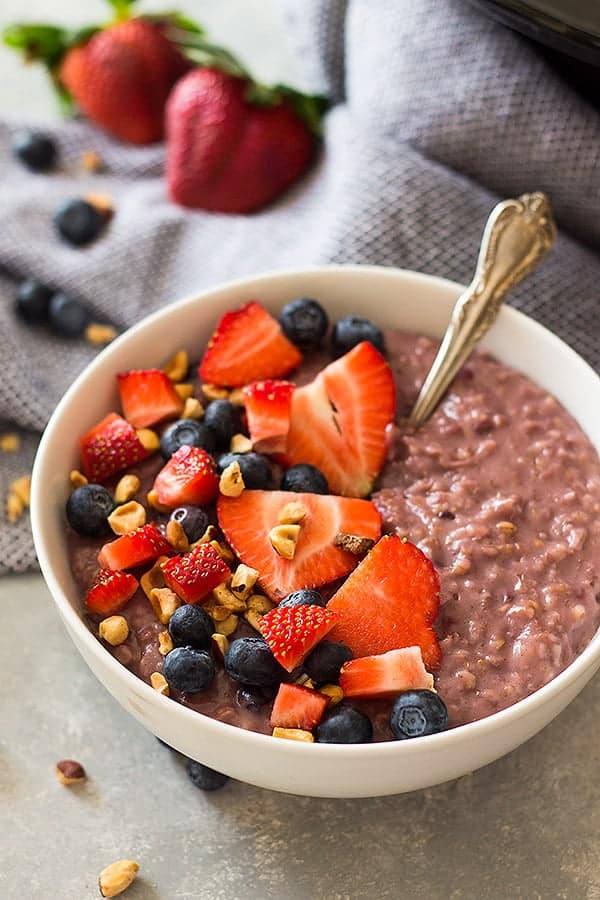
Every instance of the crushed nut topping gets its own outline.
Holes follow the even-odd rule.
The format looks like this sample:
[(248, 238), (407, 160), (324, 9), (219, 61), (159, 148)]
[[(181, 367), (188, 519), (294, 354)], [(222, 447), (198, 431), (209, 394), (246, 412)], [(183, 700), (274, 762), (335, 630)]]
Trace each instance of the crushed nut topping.
[(501, 521), (496, 523), (496, 527), (499, 531), (508, 535), (516, 533), (517, 527), (514, 523), (508, 521)]
[(334, 545), (345, 551), (357, 556), (363, 556), (374, 546), (375, 540), (343, 532), (339, 532), (334, 539)]
[(152, 589), (165, 587), (164, 575), (162, 569), (162, 564), (169, 558), (166, 556), (162, 556), (157, 559), (152, 568), (142, 575), (140, 579), (140, 584), (148, 599), (151, 600)]
[(93, 206), (102, 217), (106, 220), (110, 219), (114, 212), (114, 208), (111, 196), (104, 193), (94, 193), (85, 194), (83, 199)]
[(28, 507), (30, 503), (31, 483), (31, 478), (29, 475), (25, 475), (13, 480), (9, 485), (9, 489), (16, 494), (21, 500), (24, 506)]
[(170, 695), (169, 686), (163, 674), (158, 672), (153, 672), (150, 676), (150, 683), (154, 690), (163, 695), (168, 697)]
[(170, 508), (159, 502), (157, 492), (154, 490), (150, 490), (147, 494), (147, 501), (150, 506), (156, 510), (163, 513), (170, 512)]
[(84, 334), (85, 340), (92, 345), (97, 346), (101, 346), (106, 345), (113, 341), (118, 335), (117, 329), (113, 326), (108, 324), (94, 323), (90, 323), (86, 328)]
[(61, 784), (65, 785), (69, 785), (82, 782), (86, 780), (86, 774), (82, 765), (78, 761), (66, 759), (58, 762), (55, 768), (56, 775)]
[(168, 631), (163, 631), (158, 634), (159, 652), (162, 656), (166, 656), (173, 648), (173, 644), (171, 636)]
[(30, 476), (23, 476), (9, 483), (9, 489), (5, 501), (6, 515), (9, 522), (14, 523), (20, 519), (24, 512), (25, 508), (29, 506), (31, 481)]
[(88, 150), (81, 153), (80, 162), (83, 169), (88, 172), (100, 172), (104, 167), (104, 163), (100, 155), (95, 150)]
[(170, 519), (166, 527), (166, 537), (173, 548), (179, 552), (184, 553), (188, 552), (190, 548), (190, 544), (184, 529), (180, 522), (175, 519)]
[(24, 505), (16, 493), (9, 491), (6, 497), (5, 505), (7, 518), (9, 522), (14, 523), (20, 519), (25, 509)]
[(306, 507), (301, 502), (294, 501), (285, 505), (278, 516), (278, 524), (298, 524), (302, 522), (307, 513)]
[(0, 451), (7, 453), (12, 453), (18, 451), (21, 443), (19, 435), (15, 433), (6, 433), (0, 437)]
[(156, 432), (151, 429), (145, 428), (137, 429), (136, 433), (144, 448), (151, 453), (157, 451), (160, 446), (160, 440)]
[(277, 605), (264, 595), (254, 594), (247, 599), (247, 606), (249, 610), (253, 610), (260, 615), (265, 615)]
[(112, 898), (124, 892), (133, 882), (139, 870), (139, 865), (134, 861), (125, 859), (121, 859), (107, 866), (99, 875), (99, 887), (101, 895), (106, 898)]
[(344, 695), (342, 688), (338, 685), (334, 684), (324, 684), (318, 690), (330, 698), (330, 704), (334, 705), (338, 703), (343, 699)]
[(125, 642), (129, 634), (129, 629), (127, 620), (123, 616), (117, 615), (113, 615), (101, 621), (99, 625), (99, 637), (104, 640), (112, 646), (118, 646)]
[(227, 609), (231, 612), (245, 612), (246, 608), (246, 602), (237, 596), (223, 583), (214, 588), (212, 592), (212, 596), (219, 605)]
[(168, 587), (162, 588), (152, 588), (149, 599), (155, 614), (162, 624), (168, 624), (170, 618), (173, 613), (181, 604), (179, 599), (175, 593)]
[(273, 737), (305, 742), (314, 742), (314, 737), (312, 733), (301, 729), (289, 728), (275, 727), (272, 732)]
[(228, 399), (230, 393), (228, 389), (208, 384), (202, 384), (202, 391), (205, 397), (210, 400)]
[(182, 416), (184, 418), (201, 419), (204, 415), (204, 408), (198, 399), (194, 397), (190, 397), (185, 400)]
[(245, 407), (245, 396), (242, 388), (234, 388), (229, 394), (228, 399), (234, 406), (241, 407)]
[(204, 602), (202, 606), (203, 610), (212, 618), (215, 623), (223, 621), (231, 615), (231, 610), (225, 607), (221, 606), (215, 598), (211, 597), (208, 601)]
[(194, 388), (192, 384), (188, 383), (179, 383), (174, 385), (174, 389), (181, 399), (185, 401), (193, 396)]
[(119, 481), (116, 486), (114, 493), (114, 499), (119, 504), (125, 503), (133, 498), (139, 489), (140, 487), (140, 480), (136, 475), (130, 474), (125, 474)]
[(218, 633), (214, 633), (211, 637), (213, 645), (213, 649), (222, 663), (229, 648), (229, 641), (225, 635)]
[(227, 636), (231, 635), (236, 629), (240, 618), (234, 614), (230, 614), (226, 619), (215, 623), (215, 631), (220, 634)]
[(297, 543), (300, 531), (300, 526), (296, 524), (282, 524), (276, 526), (269, 531), (269, 539), (272, 546), (280, 557), (290, 560), (294, 558)]
[(223, 560), (229, 563), (233, 562), (235, 558), (233, 553), (229, 547), (225, 543), (215, 540), (211, 540), (210, 543), (213, 548), (219, 553)]
[(246, 600), (250, 595), (259, 575), (257, 570), (241, 563), (237, 568), (231, 579), (230, 588), (233, 593), (242, 600)]
[(136, 501), (130, 500), (114, 509), (107, 518), (107, 520), (113, 532), (118, 535), (122, 535), (127, 534), (146, 524), (146, 510), (144, 506)]
[(182, 349), (177, 351), (164, 367), (164, 371), (171, 381), (178, 382), (182, 381), (185, 377), (189, 368), (189, 361), (187, 352)]
[(224, 469), (219, 480), (219, 492), (225, 496), (235, 498), (239, 497), (245, 488), (244, 481), (238, 461), (234, 461)]
[(72, 488), (75, 489), (82, 486), (88, 484), (88, 480), (86, 476), (78, 470), (75, 469), (70, 471), (69, 478), (69, 482)]
[(242, 454), (252, 452), (253, 445), (250, 439), (246, 435), (239, 433), (241, 434), (234, 434), (230, 442), (230, 452)]
[(244, 613), (244, 617), (248, 624), (259, 633), (261, 633), (261, 621), (262, 615), (253, 609), (249, 609)]

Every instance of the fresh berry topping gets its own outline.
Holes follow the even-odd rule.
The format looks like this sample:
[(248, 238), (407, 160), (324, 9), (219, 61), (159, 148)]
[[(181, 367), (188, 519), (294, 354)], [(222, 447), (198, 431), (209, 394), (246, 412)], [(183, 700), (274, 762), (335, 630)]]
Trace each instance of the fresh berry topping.
[(299, 665), (313, 648), (332, 628), (336, 619), (335, 613), (321, 607), (303, 605), (295, 607), (276, 607), (262, 617), (259, 622), (261, 633), (278, 662), (289, 672)]
[(53, 294), (52, 290), (41, 282), (32, 279), (21, 282), (17, 290), (15, 298), (15, 311), (22, 320), (29, 324), (37, 324), (44, 323), (48, 320), (49, 310), (49, 304)]
[(172, 382), (164, 371), (156, 369), (130, 371), (117, 375), (117, 383), (124, 417), (136, 428), (145, 428), (168, 418), (176, 417), (181, 413), (183, 406), (183, 401), (177, 393)]
[(181, 446), (194, 446), (203, 449), (210, 454), (215, 453), (216, 443), (214, 432), (204, 423), (194, 419), (185, 418), (177, 421), (168, 426), (161, 435), (160, 444), (160, 450), (163, 457), (168, 460)]
[(285, 375), (299, 364), (302, 358), (300, 353), (283, 334), (277, 321), (255, 300), (238, 309), (224, 314), (209, 342), (199, 369), (200, 378), (206, 383), (231, 386), (242, 386), (254, 381), (280, 377)]
[(352, 652), (345, 644), (324, 640), (314, 648), (304, 661), (303, 668), (307, 675), (316, 683), (334, 683), (338, 682), (342, 666), (352, 659)]
[(329, 697), (317, 691), (293, 684), (282, 683), (275, 699), (270, 719), (271, 727), (297, 728), (311, 732), (320, 722), (329, 703)]
[(205, 409), (204, 424), (212, 431), (216, 445), (221, 450), (228, 449), (233, 435), (243, 431), (242, 410), (227, 400), (215, 400)]
[[(368, 501), (312, 494), (297, 494), (280, 491), (260, 491), (246, 490), (237, 498), (218, 497), (217, 506), (219, 524), (229, 543), (242, 562), (258, 570), (260, 585), (273, 600), (277, 600), (300, 588), (319, 587), (347, 574), (357, 565), (356, 557), (334, 545), (335, 536), (341, 531), (353, 529), (362, 535), (376, 540), (380, 534), (381, 522), (380, 516), (373, 504)], [(307, 511), (301, 523), (293, 559), (285, 559), (275, 551), (269, 536), (283, 510), (293, 500)]]
[(88, 483), (77, 488), (70, 494), (66, 506), (66, 515), (70, 526), (80, 535), (90, 537), (100, 537), (111, 533), (107, 518), (116, 506), (115, 502), (111, 494), (101, 485)]
[(315, 606), (324, 607), (325, 603), (319, 592), (312, 589), (301, 589), (292, 592), (279, 603), (279, 608), (302, 606)]
[(440, 665), (441, 652), (433, 627), (439, 606), (439, 576), (430, 560), (414, 545), (394, 535), (386, 535), (376, 544), (330, 600), (327, 606), (338, 614), (339, 618), (330, 639), (347, 643), (356, 658), (380, 654), (397, 648), (420, 646), (425, 666), (430, 669)]
[(217, 494), (219, 481), (215, 464), (211, 456), (201, 448), (185, 445), (175, 452), (155, 478), (153, 489), (156, 493), (159, 503), (167, 507), (173, 508), (183, 505), (205, 505), (214, 499)]
[(274, 686), (269, 686), (269, 688), (263, 688), (246, 686), (242, 686), (237, 690), (235, 699), (238, 707), (252, 711), (256, 711), (273, 700), (273, 692)]
[(302, 350), (314, 349), (318, 347), (327, 330), (328, 324), (328, 317), (324, 309), (316, 300), (308, 298), (300, 298), (287, 303), (281, 311), (279, 319), (281, 327), (286, 337)]
[(110, 413), (81, 438), (80, 443), (83, 472), (89, 480), (102, 482), (114, 474), (148, 457), (150, 453), (142, 444), (133, 426), (124, 419), (115, 413)]
[(89, 243), (98, 237), (104, 225), (104, 219), (98, 209), (84, 198), (72, 198), (63, 203), (54, 215), (54, 224), (61, 237), (69, 243), (75, 246), (82, 246)]
[(287, 677), (286, 672), (274, 657), (268, 645), (261, 638), (247, 637), (237, 639), (232, 642), (225, 656), (225, 669), (231, 678), (246, 685), (265, 687), (278, 684)]
[(446, 730), (448, 723), (448, 713), (444, 703), (437, 693), (430, 690), (409, 690), (400, 694), (393, 704), (390, 720), (390, 724), (392, 732), (396, 738), (401, 740), (433, 734)]
[(425, 688), (432, 689), (433, 679), (424, 666), (420, 647), (404, 647), (381, 654), (351, 660), (343, 666), (340, 676), (340, 685), (346, 697), (380, 697), (391, 696), (405, 690)]
[(172, 552), (171, 546), (154, 523), (149, 523), (104, 545), (98, 555), (98, 560), (101, 566), (111, 569), (118, 570), (133, 568), (153, 562), (161, 556), (166, 555)]
[(56, 160), (57, 152), (55, 143), (50, 137), (40, 132), (20, 132), (16, 137), (13, 144), (13, 151), (16, 157), (31, 171), (40, 172), (46, 171), (53, 167)]
[(396, 394), (392, 370), (378, 351), (369, 342), (363, 342), (340, 359), (330, 364), (310, 383), (295, 390), (292, 399), (292, 413), (286, 453), (290, 464), (309, 463), (317, 467), (324, 474), (333, 493), (349, 496), (367, 496), (386, 459), (386, 429), (394, 419)]
[(367, 716), (352, 707), (338, 706), (332, 710), (326, 718), (321, 722), (316, 731), (316, 741), (324, 743), (366, 743), (371, 741), (373, 732), (371, 721)]
[(120, 612), (135, 593), (138, 587), (138, 582), (131, 574), (119, 571), (114, 571), (109, 568), (103, 568), (96, 574), (93, 584), (84, 599), (84, 605), (86, 610), (91, 613), (103, 616), (110, 616)]
[(211, 638), (214, 631), (214, 624), (211, 618), (201, 607), (188, 603), (177, 608), (169, 619), (168, 627), (174, 646), (189, 646), (199, 649), (208, 649), (211, 645)]
[(166, 584), (186, 603), (197, 603), (202, 600), (216, 587), (225, 581), (231, 573), (218, 551), (210, 543), (198, 545), (188, 553), (171, 558), (163, 564), (162, 569)]
[(331, 338), (331, 347), (333, 356), (337, 358), (347, 353), (363, 341), (368, 341), (381, 353), (385, 353), (383, 333), (370, 319), (356, 316), (347, 316), (337, 321), (333, 328)]
[(204, 791), (214, 791), (223, 787), (229, 780), (228, 776), (210, 768), (192, 759), (188, 759), (186, 763), (186, 772), (192, 783), (197, 788)]
[(329, 494), (329, 489), (327, 479), (319, 469), (312, 465), (308, 464), (298, 464), (290, 467), (284, 474), (281, 483), (281, 490), (302, 493)]
[(203, 690), (211, 683), (215, 674), (215, 667), (213, 659), (206, 650), (200, 650), (187, 646), (174, 648), (165, 658), (163, 668), (163, 674), (170, 687), (182, 692), (191, 693)]
[(53, 295), (50, 300), (48, 310), (48, 317), (50, 326), (55, 333), (63, 337), (74, 338), (82, 336), (91, 319), (91, 315), (89, 310), (80, 300), (60, 292)]
[(267, 380), (255, 382), (244, 388), (245, 406), (250, 438), (255, 449), (261, 453), (281, 453), (285, 451), (290, 419), (291, 401), (294, 385), (286, 381)]
[(218, 461), (218, 469), (221, 474), (232, 462), (237, 462), (240, 468), (245, 487), (250, 490), (268, 490), (272, 484), (272, 471), (270, 462), (266, 457), (253, 452), (242, 454), (228, 453), (221, 456)]
[(190, 544), (194, 543), (201, 538), (209, 524), (208, 517), (204, 510), (194, 506), (183, 506), (175, 508), (169, 518), (176, 521), (181, 525)]

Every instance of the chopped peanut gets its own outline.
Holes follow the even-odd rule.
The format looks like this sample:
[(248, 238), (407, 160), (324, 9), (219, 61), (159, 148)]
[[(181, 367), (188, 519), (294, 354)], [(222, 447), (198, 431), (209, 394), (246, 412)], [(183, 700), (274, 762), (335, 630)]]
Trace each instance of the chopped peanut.
[(332, 684), (325, 684), (320, 687), (319, 691), (329, 697), (331, 705), (334, 705), (340, 702), (344, 696), (342, 688), (338, 685)]
[(190, 544), (184, 529), (180, 522), (175, 519), (170, 519), (166, 527), (166, 538), (174, 549), (182, 553), (186, 553), (190, 548)]
[(165, 657), (173, 648), (173, 644), (171, 636), (168, 631), (163, 631), (158, 634), (159, 649), (159, 653)]
[(225, 561), (229, 563), (234, 561), (234, 555), (230, 548), (224, 543), (216, 540), (211, 540), (210, 543)]
[(219, 492), (225, 496), (235, 498), (239, 497), (244, 490), (245, 486), (239, 463), (234, 461), (224, 469), (220, 477), (219, 484)]
[(203, 610), (212, 618), (215, 623), (223, 621), (231, 615), (231, 611), (225, 607), (220, 605), (216, 599), (211, 596), (208, 601), (204, 602), (202, 606)]
[(229, 648), (229, 641), (225, 635), (219, 633), (215, 633), (212, 635), (213, 649), (215, 653), (216, 651), (222, 662)]
[(129, 634), (129, 629), (127, 620), (123, 616), (117, 615), (113, 615), (101, 621), (99, 625), (99, 637), (104, 640), (112, 646), (118, 646), (125, 642)]
[(95, 208), (102, 217), (106, 220), (110, 219), (114, 212), (113, 204), (110, 195), (102, 193), (92, 193), (84, 195), (84, 199)]
[(204, 543), (216, 543), (217, 531), (214, 525), (210, 524), (212, 525), (208, 525), (203, 535), (196, 541), (190, 546), (193, 548)]
[(192, 384), (188, 383), (179, 383), (174, 385), (174, 389), (181, 399), (185, 401), (193, 396), (194, 388)]
[(300, 531), (300, 526), (296, 524), (286, 524), (284, 525), (278, 525), (271, 529), (269, 533), (269, 539), (273, 548), (282, 558), (290, 560), (294, 558), (297, 543)]
[(204, 408), (198, 399), (194, 397), (190, 397), (185, 400), (182, 416), (184, 418), (201, 419), (204, 414)]
[(100, 873), (99, 880), (99, 887), (101, 895), (105, 898), (112, 898), (118, 895), (124, 891), (131, 885), (135, 878), (139, 869), (139, 865), (135, 862), (127, 859), (123, 859), (109, 865)]
[(240, 599), (245, 600), (249, 597), (256, 582), (259, 574), (257, 570), (244, 564), (239, 564), (235, 572), (232, 577), (230, 587), (231, 591)]
[(237, 615), (231, 613), (226, 619), (215, 623), (215, 631), (220, 634), (227, 636), (231, 635), (237, 628), (239, 619)]
[(261, 633), (261, 614), (255, 610), (249, 608), (244, 614), (245, 619), (257, 632)]
[(153, 688), (160, 693), (165, 696), (169, 696), (169, 686), (163, 674), (161, 673), (155, 672), (150, 675), (150, 681)]
[(181, 604), (179, 598), (169, 587), (164, 588), (155, 588), (151, 590), (149, 599), (156, 616), (162, 624), (168, 624), (170, 618), (173, 613)]
[(124, 535), (146, 524), (146, 511), (144, 505), (132, 500), (115, 508), (107, 518), (107, 520), (113, 532), (118, 535)]
[(147, 494), (147, 501), (149, 505), (155, 509), (160, 512), (169, 512), (170, 508), (165, 505), (160, 503), (157, 492), (154, 490), (150, 490)]
[(229, 394), (228, 400), (235, 406), (240, 407), (245, 407), (245, 396), (242, 388), (234, 388)]
[(86, 328), (84, 334), (85, 340), (89, 343), (96, 346), (100, 346), (108, 344), (114, 340), (118, 334), (117, 329), (113, 326), (108, 324), (94, 323), (90, 323)]
[(157, 451), (160, 446), (160, 440), (156, 432), (147, 428), (143, 428), (136, 431), (138, 438), (146, 450), (151, 453)]
[(334, 539), (334, 545), (345, 551), (357, 556), (363, 556), (373, 547), (375, 543), (373, 539), (343, 532), (339, 532)]
[(228, 399), (229, 395), (229, 390), (226, 388), (219, 387), (215, 385), (203, 384), (202, 387), (202, 391), (206, 398), (211, 401), (213, 400)]
[(0, 451), (8, 453), (16, 452), (20, 447), (20, 443), (21, 443), (19, 435), (15, 433), (6, 433), (0, 437)]
[(164, 367), (164, 371), (171, 381), (178, 382), (182, 381), (185, 377), (188, 371), (189, 366), (188, 353), (183, 349), (176, 352), (174, 355)]
[(88, 480), (86, 476), (82, 474), (79, 470), (73, 469), (75, 470), (71, 470), (69, 477), (69, 481), (72, 488), (75, 489), (81, 486), (88, 484)]
[(314, 737), (311, 732), (305, 731), (300, 729), (290, 728), (275, 727), (272, 732), (272, 736), (278, 738), (282, 738), (296, 741), (307, 742), (314, 742)]
[(234, 434), (230, 442), (230, 452), (242, 454), (252, 451), (253, 445), (249, 438), (245, 435), (240, 433), (241, 434)]
[(140, 487), (140, 480), (137, 475), (127, 474), (120, 479), (115, 488), (114, 497), (115, 501), (119, 504), (132, 500)]
[(285, 505), (278, 516), (278, 524), (300, 524), (305, 517), (307, 513), (306, 507), (301, 503), (294, 501)]
[(224, 583), (214, 588), (212, 592), (213, 597), (219, 605), (227, 609), (231, 612), (245, 612), (246, 608), (246, 603), (232, 592)]
[(151, 600), (151, 594), (153, 589), (166, 587), (162, 568), (162, 564), (169, 558), (166, 556), (162, 556), (157, 559), (152, 568), (143, 574), (140, 579), (140, 584), (148, 599)]
[(31, 483), (31, 478), (28, 474), (12, 481), (9, 485), (9, 490), (17, 495), (25, 507), (28, 507), (30, 503)]
[(263, 595), (257, 594), (251, 595), (247, 601), (247, 605), (248, 609), (256, 611), (259, 615), (264, 615), (274, 608), (276, 604)]

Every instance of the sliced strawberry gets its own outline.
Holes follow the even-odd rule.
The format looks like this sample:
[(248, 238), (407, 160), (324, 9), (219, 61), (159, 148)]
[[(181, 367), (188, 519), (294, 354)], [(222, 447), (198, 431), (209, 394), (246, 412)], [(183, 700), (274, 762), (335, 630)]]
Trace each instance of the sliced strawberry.
[(386, 428), (393, 421), (395, 413), (395, 388), (392, 370), (382, 355), (368, 342), (362, 342), (346, 354), (322, 370), (312, 382), (294, 391), (286, 453), (291, 464), (308, 463), (320, 469), (326, 476), (332, 492), (346, 496), (368, 496), (384, 463), (386, 450)]
[(157, 369), (131, 371), (117, 375), (118, 388), (122, 405), (124, 416), (135, 428), (143, 428), (157, 423), (167, 418), (176, 418), (181, 414), (183, 407), (183, 402), (166, 373)]
[(163, 563), (162, 570), (166, 584), (186, 603), (197, 603), (207, 597), (213, 589), (225, 581), (231, 574), (230, 570), (217, 550), (209, 542), (198, 545), (188, 553), (170, 559)]
[(392, 650), (382, 654), (351, 660), (342, 667), (340, 675), (340, 685), (346, 697), (380, 697), (391, 696), (410, 689), (433, 689), (433, 678), (425, 668), (420, 647), (415, 646)]
[[(377, 540), (381, 530), (381, 521), (379, 513), (370, 501), (323, 495), (277, 491), (260, 491), (246, 490), (237, 498), (219, 497), (217, 504), (219, 524), (232, 548), (243, 563), (257, 569), (263, 590), (274, 600), (280, 600), (293, 590), (320, 586), (348, 574), (357, 564), (358, 558), (334, 545), (335, 536), (343, 531)], [(277, 525), (280, 512), (291, 502), (300, 504), (307, 510), (301, 525), (294, 558), (290, 561), (278, 555), (271, 545), (268, 532)]]
[(439, 608), (439, 576), (430, 560), (414, 545), (394, 535), (385, 535), (372, 549), (329, 601), (328, 608), (336, 612), (339, 618), (330, 638), (348, 645), (356, 658), (385, 653), (393, 649), (420, 646), (426, 667), (437, 668), (441, 659), (440, 647), (432, 627)]
[(214, 461), (206, 451), (197, 447), (184, 445), (175, 452), (155, 478), (153, 489), (156, 493), (160, 504), (172, 508), (182, 505), (205, 505), (214, 499), (218, 492), (219, 479)]
[(275, 699), (270, 719), (271, 727), (297, 728), (311, 732), (320, 722), (325, 710), (329, 703), (330, 698), (317, 691), (293, 684), (282, 683)]
[(226, 313), (221, 319), (208, 344), (199, 369), (200, 378), (206, 383), (236, 387), (258, 380), (281, 377), (301, 363), (302, 355), (298, 350), (283, 334), (278, 322), (257, 301), (252, 301), (239, 309)]
[(101, 566), (109, 569), (118, 570), (132, 568), (152, 562), (162, 555), (169, 555), (172, 551), (172, 547), (154, 523), (149, 523), (105, 544), (101, 549), (98, 555), (98, 560)]
[(84, 599), (84, 606), (88, 612), (104, 616), (109, 616), (118, 613), (127, 603), (135, 593), (138, 587), (138, 581), (131, 574), (120, 571), (114, 571), (109, 568), (102, 568), (98, 572), (90, 589)]
[(286, 381), (265, 380), (252, 383), (243, 389), (248, 427), (253, 447), (257, 452), (269, 454), (284, 453), (289, 429), (292, 397), (294, 385)]
[(141, 461), (150, 455), (149, 451), (144, 447), (132, 425), (116, 413), (110, 413), (82, 437), (80, 441), (82, 468), (88, 479), (93, 482), (102, 482), (121, 470)]
[(296, 668), (323, 637), (331, 630), (337, 618), (335, 612), (316, 606), (298, 606), (294, 607), (276, 607), (259, 619), (260, 631), (278, 662), (289, 672)]

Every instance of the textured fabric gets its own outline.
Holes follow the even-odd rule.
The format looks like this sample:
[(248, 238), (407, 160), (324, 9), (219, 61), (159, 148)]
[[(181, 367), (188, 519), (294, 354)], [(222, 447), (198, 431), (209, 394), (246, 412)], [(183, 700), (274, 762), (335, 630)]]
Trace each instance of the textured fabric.
[[(1, 204), (0, 209), (0, 316), (3, 374), (0, 384), (0, 433), (18, 429), (24, 438), (20, 453), (0, 455), (0, 488), (4, 496), (10, 479), (29, 470), (38, 436), (60, 396), (96, 351), (84, 343), (57, 339), (17, 322), (11, 310), (16, 283), (28, 275), (83, 298), (102, 316), (128, 327), (150, 311), (220, 281), (265, 270), (331, 262), (370, 263), (413, 268), (465, 282), (470, 279), (485, 218), (498, 199), (541, 188), (549, 193), (561, 231), (555, 249), (539, 270), (514, 292), (510, 302), (553, 329), (594, 365), (600, 368), (600, 319), (598, 299), (600, 280), (598, 194), (600, 170), (600, 117), (542, 59), (530, 44), (458, 0), (308, 0), (301, 4), (289, 1), (289, 30), (314, 89), (327, 91), (336, 101), (326, 118), (323, 154), (311, 173), (272, 208), (251, 216), (225, 216), (184, 211), (167, 202), (162, 176), (163, 148), (137, 149), (118, 144), (84, 123), (67, 123), (56, 130), (63, 170), (48, 176), (30, 175), (10, 156), (11, 129), (0, 125)], [(51, 223), (52, 213), (65, 197), (95, 190), (112, 194), (117, 212), (105, 236), (86, 249), (74, 249), (56, 239)], [(23, 571), (36, 564), (26, 516), (17, 525), (0, 520), (0, 571)], [(83, 175), (76, 164), (82, 150), (96, 149), (109, 167), (105, 175)]]

